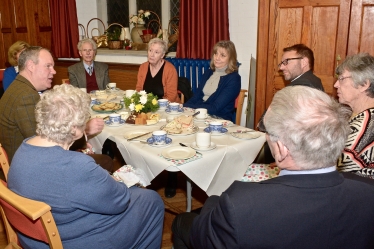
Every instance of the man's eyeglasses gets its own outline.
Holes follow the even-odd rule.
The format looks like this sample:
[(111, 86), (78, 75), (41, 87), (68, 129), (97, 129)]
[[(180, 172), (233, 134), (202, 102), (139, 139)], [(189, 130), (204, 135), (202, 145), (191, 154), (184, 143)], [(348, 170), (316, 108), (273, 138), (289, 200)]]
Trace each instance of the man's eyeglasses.
[(347, 76), (345, 77), (341, 76), (336, 79), (338, 79), (340, 83), (345, 79), (350, 78), (352, 78), (352, 76)]
[(303, 57), (298, 57), (294, 58), (288, 58), (282, 61), (278, 64), (278, 67), (281, 67), (282, 63), (285, 67), (286, 66), (288, 65), (288, 61), (293, 60), (303, 59)]

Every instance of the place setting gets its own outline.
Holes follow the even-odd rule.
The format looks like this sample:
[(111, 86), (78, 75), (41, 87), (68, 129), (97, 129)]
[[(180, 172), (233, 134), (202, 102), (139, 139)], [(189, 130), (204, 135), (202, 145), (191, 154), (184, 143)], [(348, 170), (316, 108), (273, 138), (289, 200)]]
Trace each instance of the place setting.
[(105, 125), (109, 127), (116, 127), (121, 126), (125, 124), (125, 120), (121, 118), (121, 114), (113, 113), (108, 115), (108, 118), (104, 117), (104, 119), (103, 117)]
[(189, 146), (192, 148), (197, 151), (209, 151), (214, 149), (217, 147), (215, 143), (211, 141), (211, 133), (201, 132), (197, 132), (196, 135), (195, 142), (194, 142)]
[(146, 140), (147, 144), (153, 147), (165, 147), (171, 144), (172, 143), (172, 139), (168, 137), (167, 138), (167, 133), (166, 131), (158, 130), (159, 131), (154, 131), (152, 132), (152, 136)]
[(213, 136), (220, 136), (225, 134), (229, 131), (227, 129), (223, 127), (223, 125), (221, 121), (214, 121), (209, 123), (209, 126), (204, 129), (204, 132), (209, 133)]
[(169, 103), (165, 110), (165, 112), (169, 114), (174, 115), (180, 114), (184, 112), (183, 107), (181, 107), (179, 103), (173, 102), (171, 103)]
[(263, 134), (264, 133), (260, 132), (250, 129), (246, 129), (244, 130), (239, 130), (229, 133), (234, 137), (240, 139), (250, 140), (251, 139), (255, 139), (262, 136)]
[(195, 109), (195, 114), (198, 113), (198, 114), (194, 116), (194, 121), (197, 122), (205, 122), (206, 120), (209, 116), (207, 112), (207, 109), (203, 108), (199, 108)]

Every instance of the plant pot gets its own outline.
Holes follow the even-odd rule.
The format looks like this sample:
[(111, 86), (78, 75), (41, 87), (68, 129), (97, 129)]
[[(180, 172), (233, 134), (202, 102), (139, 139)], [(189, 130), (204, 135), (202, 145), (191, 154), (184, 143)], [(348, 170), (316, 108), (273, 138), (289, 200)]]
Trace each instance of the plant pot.
[(144, 35), (148, 34), (152, 34), (152, 30), (150, 29), (144, 29), (146, 30), (142, 30), (143, 34)]
[(123, 49), (124, 43), (124, 41), (108, 41), (108, 45), (109, 49)]

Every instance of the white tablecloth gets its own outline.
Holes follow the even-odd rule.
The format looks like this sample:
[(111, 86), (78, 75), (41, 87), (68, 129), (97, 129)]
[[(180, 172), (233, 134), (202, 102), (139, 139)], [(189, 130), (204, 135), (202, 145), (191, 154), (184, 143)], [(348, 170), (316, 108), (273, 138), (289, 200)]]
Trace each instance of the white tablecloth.
[[(210, 151), (201, 151), (203, 157), (194, 161), (178, 166), (160, 156), (163, 149), (173, 146), (179, 146), (180, 142), (190, 146), (195, 140), (195, 134), (184, 136), (177, 136), (169, 135), (173, 142), (167, 147), (158, 148), (136, 141), (127, 141), (123, 135), (130, 131), (150, 131), (159, 130), (162, 125), (166, 124), (165, 118), (168, 114), (163, 111), (159, 111), (162, 119), (159, 123), (150, 126), (142, 125), (131, 125), (127, 124), (117, 127), (110, 127), (106, 126), (102, 132), (89, 140), (92, 146), (98, 151), (100, 151), (105, 140), (108, 138), (116, 142), (118, 148), (127, 164), (140, 168), (144, 171), (149, 180), (153, 180), (156, 176), (164, 170), (173, 171), (181, 171), (210, 196), (211, 195), (219, 195), (229, 187), (233, 181), (241, 179), (249, 165), (253, 162), (265, 141), (265, 135), (263, 134), (258, 138), (250, 140), (245, 140), (236, 138), (230, 135), (229, 132), (246, 129), (235, 125), (227, 128), (229, 133), (219, 136), (211, 136), (211, 139), (218, 147)], [(195, 125), (199, 126), (200, 132), (207, 126), (202, 122), (196, 122)], [(191, 114), (188, 110), (185, 114)]]

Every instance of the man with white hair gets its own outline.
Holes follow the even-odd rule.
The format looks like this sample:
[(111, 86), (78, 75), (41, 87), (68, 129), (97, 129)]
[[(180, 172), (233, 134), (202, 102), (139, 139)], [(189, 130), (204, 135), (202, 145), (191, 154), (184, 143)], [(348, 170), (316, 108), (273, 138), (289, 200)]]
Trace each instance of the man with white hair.
[(260, 127), (265, 134), (276, 163), (281, 170), (279, 177), (257, 183), (236, 181), (220, 196), (212, 196), (208, 198), (200, 214), (186, 213), (178, 215), (172, 225), (174, 236), (174, 248), (344, 248), (374, 248), (374, 213), (372, 209), (374, 202), (374, 186), (363, 182), (344, 178), (336, 169), (336, 162), (344, 147), (349, 130), (348, 119), (351, 114), (350, 109), (338, 103), (324, 92), (305, 86), (291, 86), (283, 89), (276, 93)]

